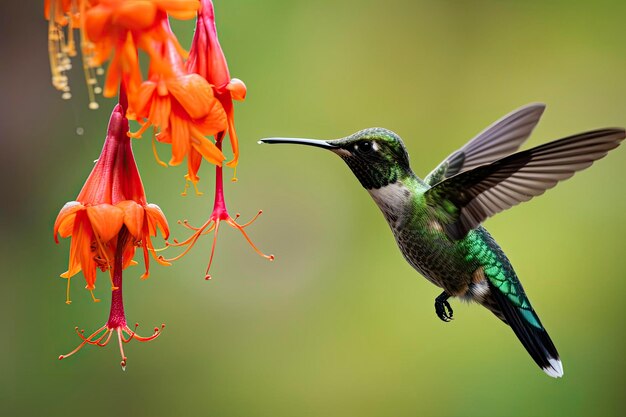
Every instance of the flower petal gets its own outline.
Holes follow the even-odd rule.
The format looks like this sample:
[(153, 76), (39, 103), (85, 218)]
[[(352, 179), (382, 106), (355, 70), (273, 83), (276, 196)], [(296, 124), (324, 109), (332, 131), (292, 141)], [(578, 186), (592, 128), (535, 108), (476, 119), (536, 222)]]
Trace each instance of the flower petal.
[(115, 206), (107, 204), (99, 204), (99, 205), (87, 207), (87, 214), (94, 231), (98, 236), (100, 240), (104, 243), (108, 242), (118, 234), (123, 224), (124, 214), (123, 210)]
[(214, 135), (220, 132), (227, 130), (228, 123), (227, 122), (227, 113), (218, 99), (213, 100), (211, 109), (205, 118), (194, 121), (194, 127), (200, 131), (202, 135), (209, 136)]
[(245, 100), (246, 95), (247, 91), (246, 87), (243, 81), (234, 77), (225, 88), (230, 91), (233, 100), (241, 101)]
[(143, 117), (146, 118), (149, 116), (151, 100), (153, 99), (154, 93), (156, 89), (157, 84), (152, 81), (144, 81), (139, 87), (134, 94), (129, 94), (129, 100), (133, 111), (139, 118)]
[(116, 207), (122, 209), (124, 213), (123, 222), (132, 236), (137, 240), (141, 240), (143, 235), (144, 215), (143, 207), (134, 201), (128, 200), (117, 203)]
[(91, 8), (85, 12), (85, 21), (84, 25), (86, 34), (88, 38), (91, 42), (98, 42), (108, 35), (109, 31), (107, 30), (110, 25), (112, 16), (111, 9), (101, 4), (91, 7)]
[(58, 233), (64, 238), (71, 235), (73, 229), (76, 212), (85, 208), (81, 203), (74, 201), (70, 202), (66, 203), (60, 211), (55, 221), (54, 226), (53, 232), (54, 238), (56, 243), (58, 243)]
[(213, 142), (204, 137), (200, 136), (194, 136), (192, 139), (192, 145), (194, 149), (198, 152), (209, 162), (217, 165), (221, 165), (226, 158)]
[(239, 149), (238, 140), (234, 124), (233, 114), (231, 113), (228, 118), (229, 131), (228, 129), (231, 146), (233, 153), (233, 159), (227, 163), (228, 167), (234, 168), (237, 166), (239, 157)]
[(133, 260), (137, 247), (133, 244), (129, 244), (124, 248), (123, 255), (123, 262), (122, 269), (126, 269), (129, 266), (138, 264)]
[(183, 161), (189, 150), (190, 133), (189, 130), (188, 122), (179, 117), (173, 112), (170, 117), (170, 134), (172, 142), (172, 157), (168, 164), (173, 165), (178, 165)]
[(162, 236), (163, 234), (164, 239), (168, 239), (169, 235), (169, 227), (165, 216), (160, 207), (155, 204), (147, 204), (144, 208), (147, 215), (146, 218), (148, 223), (149, 231), (150, 236), (156, 236), (156, 226), (160, 229)]
[(199, 119), (207, 116), (214, 106), (213, 102), (215, 98), (211, 87), (207, 80), (197, 74), (188, 74), (167, 81), (167, 86), (170, 93), (180, 104), (188, 114), (191, 119)]
[(195, 0), (153, 0), (154, 3), (162, 10), (166, 11), (168, 15), (174, 18), (182, 20), (192, 19), (192, 18), (196, 17), (196, 12), (200, 7), (199, 1)]
[(187, 157), (188, 173), (185, 177), (188, 180), (193, 182), (194, 184), (198, 182), (200, 178), (198, 177), (197, 173), (199, 170), (202, 160), (202, 156), (193, 146)]
[(131, 30), (142, 30), (154, 25), (157, 11), (157, 7), (152, 1), (146, 0), (137, 0), (133, 1), (122, 2), (117, 8), (113, 19), (113, 23), (124, 27)]
[(81, 270), (81, 258), (80, 254), (85, 242), (89, 241), (87, 245), (90, 248), (90, 237), (92, 233), (91, 228), (88, 222), (85, 222), (86, 214), (83, 212), (78, 212), (75, 217), (74, 227), (72, 233), (72, 237), (70, 246), (69, 263), (68, 270), (60, 276), (64, 278), (69, 278), (73, 276)]

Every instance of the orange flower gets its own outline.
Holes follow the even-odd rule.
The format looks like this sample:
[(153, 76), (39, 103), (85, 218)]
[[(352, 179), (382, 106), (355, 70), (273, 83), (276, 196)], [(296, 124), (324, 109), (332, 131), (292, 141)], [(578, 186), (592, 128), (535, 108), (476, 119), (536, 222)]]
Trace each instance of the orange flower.
[[(118, 86), (123, 75), (128, 77), (126, 81), (130, 91), (140, 83), (140, 77), (137, 56), (137, 47), (144, 49), (149, 55), (151, 60), (161, 60), (160, 56), (153, 45), (176, 41), (171, 32), (163, 29), (163, 23), (167, 21), (167, 15), (182, 19), (188, 19), (193, 18), (199, 6), (198, 0), (101, 0), (84, 13), (84, 28), (86, 37), (92, 44), (90, 54), (92, 61), (88, 65), (96, 67), (101, 65), (113, 53), (103, 93), (107, 97), (115, 96)], [(184, 52), (178, 44), (178, 52)]]
[(156, 255), (150, 239), (160, 230), (165, 239), (169, 233), (167, 221), (158, 206), (147, 203), (143, 187), (132, 152), (128, 130), (128, 121), (125, 116), (126, 96), (122, 91), (119, 103), (113, 110), (102, 152), (76, 201), (67, 203), (60, 212), (54, 226), (54, 236), (58, 243), (58, 235), (72, 238), (70, 253), (69, 270), (61, 275), (68, 280), (67, 301), (69, 305), (69, 283), (72, 276), (82, 270), (85, 279), (95, 301), (99, 301), (93, 295), (96, 277), (96, 268), (109, 272), (112, 285), (111, 309), (108, 322), (89, 336), (85, 336), (83, 331), (75, 330), (82, 341), (72, 352), (58, 357), (64, 359), (74, 354), (87, 344), (105, 346), (116, 332), (120, 351), (122, 368), (127, 364), (122, 344), (134, 339), (143, 342), (157, 338), (163, 327), (154, 329), (154, 333), (148, 337), (139, 336), (127, 326), (122, 296), (122, 270), (131, 264), (137, 247), (143, 247), (145, 271), (141, 278), (147, 278), (149, 273), (149, 251), (160, 264), (169, 264)]
[(149, 251), (159, 263), (166, 263), (156, 255), (151, 239), (159, 228), (165, 239), (169, 234), (168, 224), (160, 208), (153, 204), (147, 204), (143, 187), (133, 156), (128, 135), (128, 123), (121, 105), (117, 105), (112, 113), (107, 134), (101, 155), (76, 200), (68, 203), (61, 210), (54, 224), (54, 238), (58, 243), (58, 236), (72, 238), (70, 252), (69, 269), (61, 276), (68, 279), (67, 296), (68, 304), (70, 278), (82, 270), (87, 284), (86, 288), (91, 291), (95, 288), (96, 270), (110, 271), (117, 248), (118, 236), (123, 227), (131, 235), (124, 241), (123, 254), (123, 269), (131, 264), (137, 247), (143, 247), (145, 268), (144, 279), (149, 276)]
[(226, 130), (229, 136), (234, 158), (226, 164), (230, 167), (234, 168), (238, 165), (239, 151), (238, 141), (234, 124), (234, 109), (232, 100), (244, 101), (246, 94), (246, 87), (242, 80), (235, 78), (231, 79), (226, 60), (218, 39), (215, 21), (214, 9), (211, 0), (201, 0), (202, 7), (198, 12), (195, 34), (186, 64), (189, 71), (199, 74), (210, 82), (213, 88), (215, 95), (222, 105), (227, 115), (228, 125)]
[(131, 97), (131, 108), (136, 118), (146, 120), (139, 131), (130, 136), (139, 137), (151, 125), (160, 130), (156, 140), (172, 144), (172, 156), (169, 162), (172, 165), (178, 165), (187, 157), (188, 171), (186, 178), (195, 185), (199, 179), (197, 174), (202, 158), (213, 164), (220, 165), (226, 158), (213, 142), (205, 137), (226, 129), (226, 115), (220, 103), (214, 96), (210, 84), (198, 74), (188, 74), (184, 71), (182, 60), (178, 54), (175, 45), (171, 42), (167, 42), (163, 45), (164, 51), (163, 56), (168, 59), (168, 73), (151, 71), (150, 79), (142, 83), (138, 90)]
[[(91, 108), (98, 108), (94, 94), (102, 91), (97, 85), (96, 74), (102, 73), (101, 66), (111, 58), (103, 93), (107, 97), (115, 97), (120, 80), (124, 80), (130, 90), (136, 88), (142, 81), (137, 56), (137, 48), (143, 48), (153, 60), (161, 60), (154, 46), (169, 41), (175, 41), (168, 32), (163, 30), (163, 22), (167, 21), (168, 15), (181, 19), (189, 19), (194, 17), (199, 7), (199, 0), (46, 0), (44, 6), (45, 15), (49, 22), (49, 51), (54, 87), (65, 92), (63, 98), (71, 97), (65, 72), (71, 68), (70, 57), (76, 55), (72, 29), (79, 28), (81, 35), (81, 48), (83, 56), (83, 68), (85, 73)], [(185, 54), (183, 48), (177, 45), (180, 54)], [(67, 31), (68, 42), (64, 40)]]
[[(188, 70), (202, 76), (211, 84), (214, 93), (227, 115), (227, 125), (216, 134), (216, 148), (221, 152), (224, 137), (228, 132), (233, 152), (233, 159), (226, 165), (236, 167), (239, 155), (238, 143), (234, 125), (234, 110), (232, 100), (244, 100), (246, 92), (246, 88), (242, 81), (235, 79), (230, 79), (227, 63), (217, 37), (213, 5), (210, 0), (201, 0), (202, 7), (198, 14), (195, 33), (188, 60), (186, 64)], [(191, 231), (193, 235), (181, 242), (176, 240), (172, 243), (167, 243), (168, 246), (181, 247), (185, 248), (181, 254), (167, 261), (174, 261), (185, 255), (195, 244), (202, 235), (213, 233), (213, 238), (209, 260), (205, 274), (205, 279), (212, 278), (209, 273), (214, 256), (220, 224), (224, 222), (239, 231), (257, 254), (271, 261), (274, 260), (274, 255), (267, 255), (260, 251), (252, 241), (244, 229), (253, 223), (262, 212), (260, 211), (248, 222), (244, 224), (238, 224), (239, 213), (232, 218), (227, 209), (224, 196), (223, 170), (221, 163), (216, 166), (216, 181), (214, 205), (212, 213), (207, 221), (201, 227), (194, 227), (186, 221), (178, 222)]]

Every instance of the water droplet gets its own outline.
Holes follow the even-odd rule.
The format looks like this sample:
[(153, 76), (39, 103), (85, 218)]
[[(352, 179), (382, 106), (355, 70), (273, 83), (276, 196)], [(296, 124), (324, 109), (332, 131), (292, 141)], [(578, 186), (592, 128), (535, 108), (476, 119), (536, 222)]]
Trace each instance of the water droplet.
[(71, 99), (72, 96), (70, 92), (65, 92), (61, 95), (62, 99), (67, 100)]
[(90, 108), (88, 109), (95, 110), (99, 108), (99, 104), (96, 102), (90, 102), (88, 107)]
[(102, 92), (102, 88), (98, 86), (97, 85), (94, 89), (94, 93), (97, 94), (101, 94)]
[(84, 128), (80, 127), (77, 127), (76, 130), (76, 134), (80, 136), (82, 136), (84, 133)]

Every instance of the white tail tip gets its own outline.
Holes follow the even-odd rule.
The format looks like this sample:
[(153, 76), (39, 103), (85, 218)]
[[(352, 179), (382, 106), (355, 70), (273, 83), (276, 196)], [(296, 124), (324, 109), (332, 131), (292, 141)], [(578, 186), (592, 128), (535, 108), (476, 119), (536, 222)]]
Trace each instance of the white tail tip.
[(562, 377), (564, 373), (562, 363), (559, 359), (549, 358), (549, 360), (550, 366), (548, 366), (541, 369), (548, 375), (554, 378), (558, 378)]

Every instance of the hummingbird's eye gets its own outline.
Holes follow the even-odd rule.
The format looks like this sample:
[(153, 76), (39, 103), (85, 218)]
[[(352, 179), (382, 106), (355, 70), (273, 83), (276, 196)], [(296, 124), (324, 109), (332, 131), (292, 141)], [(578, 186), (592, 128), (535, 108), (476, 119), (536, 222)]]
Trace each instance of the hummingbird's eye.
[(373, 149), (372, 144), (370, 141), (363, 141), (357, 145), (357, 149), (363, 153), (368, 153)]

